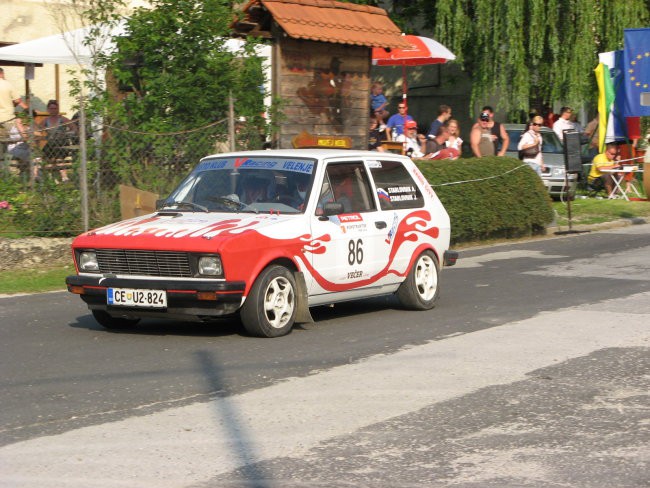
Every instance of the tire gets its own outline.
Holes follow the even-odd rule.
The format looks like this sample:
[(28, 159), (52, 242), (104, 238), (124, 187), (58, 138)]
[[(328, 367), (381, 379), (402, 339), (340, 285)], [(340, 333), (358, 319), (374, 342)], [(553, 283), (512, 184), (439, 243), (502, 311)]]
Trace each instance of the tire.
[(279, 337), (289, 333), (294, 323), (297, 307), (297, 301), (296, 283), (292, 273), (287, 268), (277, 265), (272, 265), (263, 270), (256, 280), (240, 312), (242, 322), (247, 332), (251, 335), (261, 337)]
[(140, 319), (130, 319), (119, 317), (114, 317), (104, 311), (100, 310), (91, 310), (92, 314), (96, 321), (105, 328), (115, 330), (124, 329), (128, 329), (132, 328), (136, 326)]
[(439, 263), (434, 253), (430, 250), (426, 250), (421, 254), (418, 257), (403, 283), (401, 284), (396, 293), (400, 302), (405, 308), (415, 310), (427, 310), (433, 308), (439, 295)]

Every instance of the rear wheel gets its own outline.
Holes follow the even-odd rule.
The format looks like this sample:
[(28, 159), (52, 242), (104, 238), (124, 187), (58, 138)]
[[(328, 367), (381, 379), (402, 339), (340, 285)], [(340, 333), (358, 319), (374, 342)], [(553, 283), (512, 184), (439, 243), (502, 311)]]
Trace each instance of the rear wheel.
[(430, 249), (420, 254), (408, 274), (405, 280), (398, 289), (397, 296), (401, 304), (406, 308), (417, 310), (427, 310), (433, 308), (440, 292), (438, 284), (439, 276), (439, 264), (435, 255)]
[(272, 265), (263, 270), (255, 282), (240, 312), (243, 325), (249, 334), (260, 337), (277, 337), (289, 333), (294, 323), (296, 312), (296, 283), (291, 271), (282, 266)]
[(96, 321), (106, 329), (127, 329), (132, 328), (138, 323), (140, 319), (131, 319), (120, 317), (114, 317), (104, 311), (100, 310), (92, 310), (92, 313)]

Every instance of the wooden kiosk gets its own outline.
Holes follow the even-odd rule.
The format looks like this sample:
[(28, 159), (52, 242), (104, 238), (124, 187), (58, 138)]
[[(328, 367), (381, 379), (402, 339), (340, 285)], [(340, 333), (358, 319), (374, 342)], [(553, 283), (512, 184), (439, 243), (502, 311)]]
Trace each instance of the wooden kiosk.
[(339, 2), (332, 0), (252, 0), (244, 7), (241, 19), (233, 23), (234, 35), (272, 39), (272, 98), (282, 100), (282, 119), (274, 146), (278, 148), (306, 147), (366, 149), (368, 144), (369, 120), (370, 74), (372, 47), (407, 48), (411, 45), (403, 39), (399, 29), (381, 8)]

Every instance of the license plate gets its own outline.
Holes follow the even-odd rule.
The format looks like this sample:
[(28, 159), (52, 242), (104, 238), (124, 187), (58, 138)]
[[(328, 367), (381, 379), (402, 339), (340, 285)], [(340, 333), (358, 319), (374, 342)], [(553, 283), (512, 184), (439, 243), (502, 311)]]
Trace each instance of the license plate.
[(108, 288), (107, 293), (107, 305), (153, 308), (165, 308), (167, 305), (167, 296), (165, 290), (141, 289)]

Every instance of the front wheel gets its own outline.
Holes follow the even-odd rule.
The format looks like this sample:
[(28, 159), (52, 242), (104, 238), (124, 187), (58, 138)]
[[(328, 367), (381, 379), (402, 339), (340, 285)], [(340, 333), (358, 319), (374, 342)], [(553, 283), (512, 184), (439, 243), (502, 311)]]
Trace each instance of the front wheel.
[(440, 292), (438, 284), (439, 276), (439, 263), (434, 253), (430, 250), (426, 250), (421, 254), (418, 257), (403, 283), (401, 284), (396, 293), (401, 304), (406, 308), (416, 310), (427, 310), (433, 308)]
[(260, 337), (277, 337), (289, 333), (294, 323), (296, 312), (296, 283), (291, 271), (282, 266), (272, 265), (263, 270), (255, 282), (241, 310), (240, 314), (244, 327), (249, 334)]
[(93, 316), (98, 323), (107, 329), (128, 329), (134, 327), (138, 323), (140, 319), (131, 319), (120, 317), (114, 317), (104, 311), (100, 310), (92, 310)]

